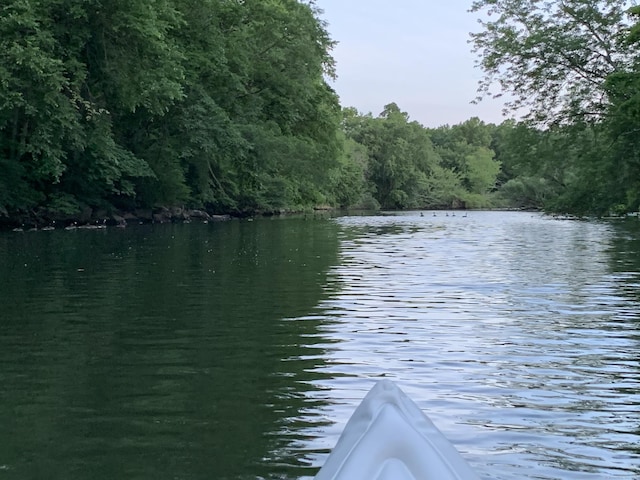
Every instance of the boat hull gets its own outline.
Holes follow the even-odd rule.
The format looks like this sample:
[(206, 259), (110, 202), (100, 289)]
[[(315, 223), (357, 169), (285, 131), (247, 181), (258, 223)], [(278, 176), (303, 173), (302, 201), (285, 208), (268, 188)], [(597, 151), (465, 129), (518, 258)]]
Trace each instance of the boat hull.
[(391, 381), (386, 379), (378, 382), (365, 397), (348, 422), (334, 449), (314, 480), (479, 480), (479, 478), (455, 448), (409, 397)]

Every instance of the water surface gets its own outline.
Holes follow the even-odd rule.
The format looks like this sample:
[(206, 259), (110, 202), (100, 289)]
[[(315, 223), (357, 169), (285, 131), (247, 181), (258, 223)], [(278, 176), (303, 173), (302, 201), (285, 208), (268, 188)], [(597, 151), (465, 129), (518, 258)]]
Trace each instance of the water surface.
[(383, 376), (395, 380), (422, 408), (485, 479), (572, 479), (637, 478), (640, 473), (640, 360), (640, 229), (638, 223), (575, 222), (522, 213), (470, 212), (467, 217), (418, 212), (393, 215), (236, 221), (220, 224), (158, 225), (96, 231), (0, 233), (0, 478), (64, 478), (201, 479), (311, 478), (335, 443), (345, 422), (375, 380)]

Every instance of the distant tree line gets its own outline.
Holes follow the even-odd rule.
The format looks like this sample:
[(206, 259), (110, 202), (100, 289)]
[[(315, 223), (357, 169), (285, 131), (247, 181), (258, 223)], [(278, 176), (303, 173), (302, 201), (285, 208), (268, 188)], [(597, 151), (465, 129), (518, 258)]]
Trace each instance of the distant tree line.
[(500, 170), (500, 166), (491, 147), (492, 136), (495, 126), (486, 124), (475, 117), (454, 127), (444, 126), (434, 129), (425, 128), (415, 121), (410, 121), (407, 113), (401, 111), (395, 103), (391, 103), (375, 118), (370, 114), (362, 115), (353, 109), (344, 109), (342, 129), (346, 137), (345, 153), (350, 160), (350, 171), (361, 179), (360, 185), (353, 179), (349, 188), (340, 189), (348, 196), (337, 198), (343, 206), (357, 203), (359, 198), (367, 205), (391, 209), (432, 208), (479, 208), (492, 206), (492, 198)]
[(530, 114), (524, 121), (491, 125), (474, 118), (457, 125), (426, 129), (392, 102), (376, 117), (340, 107), (338, 97), (326, 82), (334, 76), (331, 40), (313, 0), (7, 0), (0, 5), (0, 218), (73, 216), (82, 211), (107, 212), (180, 205), (220, 213), (242, 214), (300, 210), (317, 206), (384, 208), (390, 209), (516, 207), (582, 214), (635, 211), (640, 204), (640, 34), (638, 6), (627, 11), (624, 2), (567, 0), (543, 5), (532, 0), (476, 0), (474, 8), (500, 14), (472, 37), (486, 76), (480, 92), (488, 95), (493, 84), (514, 95), (513, 108), (525, 108)]

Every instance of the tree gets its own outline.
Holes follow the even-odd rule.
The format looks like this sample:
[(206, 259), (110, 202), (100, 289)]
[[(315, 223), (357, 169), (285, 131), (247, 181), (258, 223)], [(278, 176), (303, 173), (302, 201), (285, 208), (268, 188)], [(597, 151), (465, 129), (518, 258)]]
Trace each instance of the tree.
[(184, 97), (183, 82), (185, 71), (183, 64), (184, 57), (174, 38), (175, 33), (183, 24), (183, 19), (171, 0), (116, 0), (109, 2), (70, 0), (59, 0), (62, 8), (70, 2), (77, 4), (78, 16), (70, 18), (62, 10), (52, 16), (57, 25), (62, 21), (61, 38), (65, 38), (65, 32), (74, 30), (84, 32), (74, 60), (84, 66), (86, 73), (80, 92), (81, 98), (98, 113), (91, 113), (90, 141), (85, 150), (68, 157), (68, 168), (61, 180), (61, 189), (76, 196), (79, 200), (92, 206), (128, 203), (140, 192), (139, 184), (153, 178), (161, 190), (185, 197), (179, 169), (175, 168), (174, 152), (168, 148), (163, 133), (155, 131), (155, 127), (172, 106)]
[(553, 170), (563, 166), (549, 155), (554, 151), (547, 147), (548, 141), (544, 131), (528, 125), (509, 120), (498, 126), (494, 132), (492, 147), (496, 154), (496, 158), (501, 162), (501, 171), (498, 177), (499, 191), (500, 196), (505, 199), (507, 205), (520, 208), (532, 208), (539, 209), (544, 208), (547, 199), (558, 194), (553, 192), (558, 188), (557, 172)]
[(313, 2), (290, 0), (109, 0), (7, 0), (0, 7), (0, 214), (64, 210), (68, 214), (97, 207), (101, 209), (188, 205), (229, 212), (305, 207), (324, 202), (333, 195), (334, 179), (330, 174), (337, 167), (343, 144), (339, 136), (340, 109), (336, 93), (328, 86), (325, 76), (333, 76), (332, 42)]
[(494, 159), (494, 152), (490, 149), (486, 147), (476, 147), (466, 158), (467, 167), (466, 180), (469, 192), (481, 195), (485, 194), (492, 190), (496, 185), (496, 180), (500, 170), (500, 163)]
[(340, 109), (337, 96), (325, 81), (324, 74), (332, 75), (333, 61), (328, 53), (333, 45), (313, 6), (290, 0), (251, 1), (241, 2), (219, 2), (227, 55), (224, 68), (229, 74), (215, 78), (232, 78), (223, 89), (212, 89), (209, 94), (227, 113), (245, 145), (229, 170), (238, 191), (237, 205), (240, 210), (274, 210), (312, 205), (324, 202), (330, 183), (329, 172), (336, 166), (341, 146), (337, 136), (340, 118)]
[[(610, 103), (606, 126), (612, 142), (611, 153), (612, 159), (609, 179), (618, 186), (613, 187), (618, 194), (612, 209), (617, 212), (636, 211), (640, 208), (640, 56), (636, 52), (635, 61), (632, 67), (626, 70), (612, 73), (607, 79), (605, 87)], [(637, 52), (640, 41), (640, 7), (633, 7), (629, 12), (636, 22), (629, 31), (626, 42), (630, 50)]]
[(65, 169), (65, 148), (82, 148), (82, 116), (77, 112), (78, 104), (75, 95), (78, 79), (71, 76), (65, 61), (58, 56), (58, 45), (51, 28), (48, 13), (42, 6), (29, 2), (15, 0), (6, 2), (0, 8), (0, 169), (0, 210), (29, 210), (44, 199), (43, 186), (49, 183), (58, 182)]
[(332, 203), (340, 207), (345, 208), (358, 205), (367, 191), (366, 174), (368, 167), (368, 153), (366, 148), (351, 138), (343, 137), (344, 147), (343, 153), (339, 158), (339, 165), (330, 172), (331, 184), (331, 199)]
[(459, 207), (462, 203), (464, 198), (467, 193), (462, 185), (461, 179), (459, 174), (451, 169), (436, 165), (431, 175), (428, 179), (428, 187), (423, 196), (423, 205), (434, 208), (446, 208)]
[(574, 118), (598, 118), (605, 112), (608, 102), (606, 96), (605, 81), (613, 72), (625, 69), (631, 64), (635, 54), (624, 46), (627, 27), (626, 10), (633, 2), (622, 0), (601, 0), (597, 1), (571, 0), (546, 1), (536, 0), (475, 0), (470, 11), (486, 13), (487, 19), (480, 22), (483, 28), (481, 32), (471, 34), (474, 50), (480, 57), (478, 63), (486, 74), (479, 86), (479, 100), (485, 95), (493, 95), (492, 87), (496, 82), (501, 90), (494, 94), (499, 97), (504, 91), (513, 94), (515, 99), (507, 103), (507, 109), (523, 111), (531, 119), (543, 122), (569, 121)]
[(385, 106), (383, 111), (376, 119), (369, 115), (359, 116), (351, 109), (346, 109), (343, 124), (348, 137), (365, 147), (368, 154), (367, 165), (367, 177), (375, 200), (384, 208), (396, 209), (423, 207), (423, 198), (429, 187), (427, 179), (438, 160), (427, 132), (419, 123), (409, 120), (408, 114), (402, 111), (394, 102)]
[[(474, 117), (462, 123), (452, 127), (447, 125), (431, 130), (430, 134), (436, 150), (441, 160), (440, 165), (444, 168), (455, 172), (464, 192), (482, 197), (495, 187), (500, 168), (500, 163), (494, 159), (494, 152), (491, 148), (493, 126), (486, 124), (476, 117)], [(467, 203), (463, 198), (459, 198), (458, 203)], [(478, 206), (478, 198), (471, 202)]]
[(637, 51), (639, 24), (631, 25), (628, 19), (640, 14), (638, 7), (627, 9), (634, 2), (615, 0), (567, 0), (548, 2), (537, 0), (476, 0), (471, 9), (476, 12), (484, 10), (494, 19), (482, 21), (484, 31), (471, 35), (486, 76), (480, 85), (480, 96), (489, 93), (493, 83), (497, 82), (503, 90), (514, 95), (516, 99), (507, 106), (513, 109), (523, 108), (529, 111), (527, 118), (544, 126), (544, 130), (529, 132), (530, 147), (519, 154), (525, 161), (514, 161), (514, 149), (505, 148), (509, 140), (498, 149), (510, 174), (503, 181), (502, 191), (512, 198), (520, 197), (519, 201), (539, 203), (547, 210), (583, 214), (603, 214), (636, 210), (640, 205), (640, 168), (638, 159), (639, 103), (637, 98), (639, 62)]
[(159, 115), (166, 111), (167, 106), (181, 95), (180, 80), (182, 73), (167, 33), (179, 22), (167, 2), (111, 2), (104, 7), (93, 1), (69, 0), (51, 0), (36, 2), (9, 0), (0, 8), (0, 82), (3, 86), (0, 106), (1, 165), (13, 182), (3, 201), (11, 211), (29, 211), (41, 205), (71, 213), (84, 203), (99, 205), (112, 195), (134, 196), (133, 178), (154, 175), (147, 163), (133, 153), (126, 139), (126, 132), (120, 128), (127, 116), (141, 109)]

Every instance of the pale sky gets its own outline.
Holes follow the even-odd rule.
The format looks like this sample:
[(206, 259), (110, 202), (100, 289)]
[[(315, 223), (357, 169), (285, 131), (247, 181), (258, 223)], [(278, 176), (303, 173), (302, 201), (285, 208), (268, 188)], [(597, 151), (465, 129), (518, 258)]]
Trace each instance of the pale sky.
[(371, 113), (376, 117), (387, 103), (394, 102), (413, 119), (428, 127), (457, 124), (475, 116), (488, 123), (501, 123), (506, 117), (501, 116), (502, 102), (485, 98), (478, 106), (470, 103), (476, 96), (477, 84), (482, 75), (479, 68), (474, 67), (475, 56), (469, 43), (469, 32), (480, 30), (475, 14), (467, 13), (472, 0), (316, 0), (316, 5), (324, 11), (321, 17), (329, 23), (328, 30), (333, 40), (339, 42), (333, 51), (333, 56), (337, 63), (337, 81), (331, 83), (340, 97), (342, 106), (356, 108), (362, 113)]

